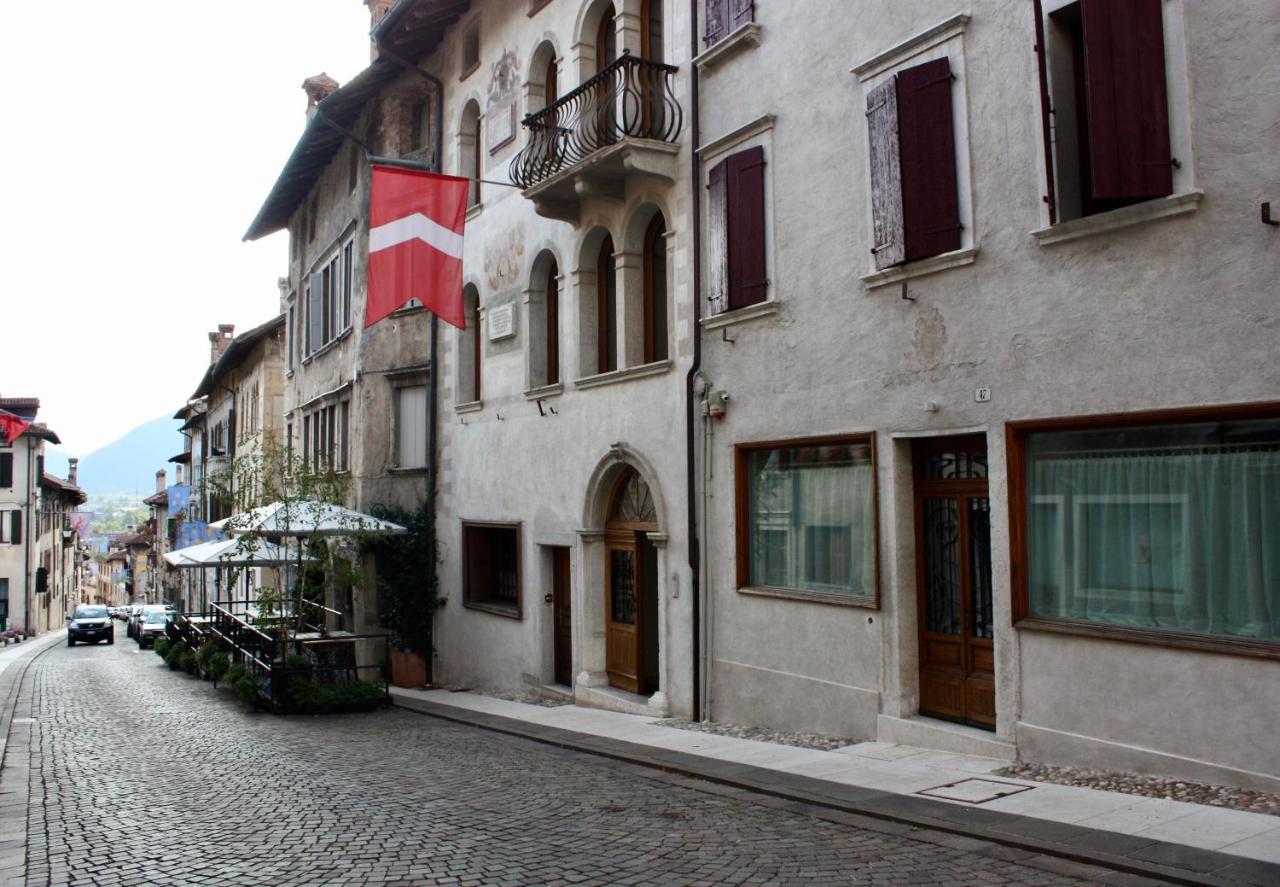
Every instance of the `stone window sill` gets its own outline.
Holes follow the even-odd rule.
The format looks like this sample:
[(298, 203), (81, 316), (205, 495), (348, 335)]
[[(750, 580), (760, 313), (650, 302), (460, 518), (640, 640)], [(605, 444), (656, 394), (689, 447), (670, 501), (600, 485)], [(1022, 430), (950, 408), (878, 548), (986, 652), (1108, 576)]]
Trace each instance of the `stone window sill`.
[(461, 414), (478, 412), (483, 409), (483, 400), (477, 400), (464, 403), (456, 404), (454, 408), (456, 413)]
[(538, 400), (557, 396), (563, 393), (563, 386), (560, 382), (542, 386), (529, 389), (524, 392), (524, 397), (528, 400)]
[(305, 357), (302, 362), (304, 366), (319, 357), (331, 351), (341, 342), (353, 334), (354, 327), (349, 326), (328, 342)]
[(777, 314), (780, 310), (780, 303), (774, 300), (767, 300), (762, 302), (702, 318), (701, 323), (704, 329), (713, 330)]
[(512, 607), (508, 605), (490, 604), (479, 602), (470, 602), (464, 600), (463, 604), (464, 608), (484, 612), (518, 621), (522, 620), (522, 613), (519, 607)]
[(786, 599), (839, 606), (867, 609), (879, 609), (878, 600), (873, 597), (857, 597), (839, 594), (829, 594), (804, 590), (764, 586), (760, 587), (744, 586), (737, 589), (741, 595)]
[(668, 359), (634, 367), (630, 367), (582, 378), (575, 381), (575, 387), (582, 389), (594, 388), (649, 376), (659, 375), (671, 369), (672, 362)]
[(1041, 246), (1083, 238), (1157, 220), (1191, 213), (1195, 211), (1204, 195), (1202, 190), (1193, 190), (1125, 207), (1048, 226), (1031, 232)]
[(760, 46), (762, 29), (759, 24), (752, 22), (743, 25), (694, 58), (694, 62), (700, 71), (708, 70), (748, 47), (749, 46)]
[(468, 207), (465, 214), (465, 221), (470, 221), (480, 215), (484, 208), (484, 202), (479, 202)]
[(978, 248), (971, 248), (946, 253), (865, 275), (860, 278), (869, 290), (944, 271), (973, 264), (979, 252)]
[(428, 473), (426, 466), (410, 467), (399, 467), (393, 466), (388, 468), (388, 473), (394, 476), (404, 476), (425, 475)]

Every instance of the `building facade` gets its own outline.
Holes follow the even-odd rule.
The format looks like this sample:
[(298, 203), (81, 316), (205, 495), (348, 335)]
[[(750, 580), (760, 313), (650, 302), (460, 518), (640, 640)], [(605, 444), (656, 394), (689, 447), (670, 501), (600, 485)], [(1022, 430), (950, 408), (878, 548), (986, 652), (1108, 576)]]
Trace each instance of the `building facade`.
[[(1265, 0), (1222, 6), (1173, 0), (934, 3), (813, 2), (804, 21), (774, 0), (532, 0), (528, 3), (370, 0), (374, 61), (348, 84), (309, 77), (307, 128), (246, 236), (290, 231), (285, 299), (285, 437), (310, 467), (349, 474), (352, 506), (428, 503), (433, 480), (439, 590), (434, 677), (439, 683), (567, 694), (580, 704), (886, 741), (1007, 758), (1130, 769), (1275, 789), (1280, 783), (1275, 659), (1280, 658), (1280, 378), (1270, 358), (1280, 341), (1268, 286), (1278, 235), (1258, 209), (1280, 182), (1259, 151), (1274, 134), (1276, 16)], [(416, 303), (365, 330), (369, 181), (366, 151), (471, 179), (464, 251), (464, 329), (432, 325)], [(356, 602), (361, 629), (377, 628), (372, 602)]]
[[(1140, 770), (1273, 789), (1280, 784), (1280, 685), (1275, 680), (1280, 640), (1280, 374), (1269, 357), (1280, 345), (1272, 278), (1279, 246), (1276, 229), (1259, 223), (1259, 201), (1280, 193), (1278, 167), (1257, 152), (1274, 137), (1280, 71), (1269, 60), (1278, 25), (1273, 4), (1125, 3), (814, 3), (808, 14), (824, 28), (795, 28), (784, 5), (760, 0), (734, 28), (702, 23), (710, 44), (699, 58), (704, 187), (748, 153), (763, 163), (758, 202), (763, 291), (737, 288), (739, 229), (754, 219), (703, 204), (704, 375), (728, 396), (701, 435), (707, 603), (709, 717), (1028, 760)], [(805, 77), (773, 76), (801, 56), (809, 60)]]

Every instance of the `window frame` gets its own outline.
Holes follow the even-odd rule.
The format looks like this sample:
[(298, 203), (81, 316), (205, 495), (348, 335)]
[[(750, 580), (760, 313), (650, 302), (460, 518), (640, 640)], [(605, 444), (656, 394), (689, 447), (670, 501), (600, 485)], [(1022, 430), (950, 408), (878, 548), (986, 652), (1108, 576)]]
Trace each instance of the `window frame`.
[[(911, 36), (853, 67), (850, 71), (860, 80), (861, 96), (857, 105), (859, 116), (866, 110), (868, 94), (899, 73), (945, 57), (948, 61), (951, 78), (951, 115), (960, 239), (960, 248), (878, 268), (874, 252), (875, 217), (871, 199), (866, 200), (864, 223), (866, 270), (859, 278), (868, 289), (899, 283), (904, 280), (973, 264), (979, 251), (974, 220), (974, 209), (971, 131), (967, 90), (968, 68), (965, 38), (970, 16), (961, 12)], [(866, 159), (861, 168), (868, 195), (872, 192), (871, 135), (866, 124), (857, 127)]]
[[(879, 461), (874, 430), (854, 433), (738, 443), (734, 445), (735, 569), (735, 589), (742, 594), (782, 598), (874, 610), (881, 608), (881, 544), (879, 482)], [(857, 597), (835, 592), (830, 593), (782, 586), (752, 585), (750, 581), (750, 457), (752, 453), (762, 450), (838, 445), (844, 444), (866, 445), (871, 453), (872, 502), (874, 553), (873, 576), (873, 596)]]
[[(461, 523), (461, 539), (462, 601), (464, 608), (486, 612), (519, 621), (523, 619), (523, 583), (524, 579), (522, 542), (523, 538), (522, 523), (518, 521), (512, 522), (468, 520), (463, 519)], [(489, 601), (472, 600), (468, 567), (470, 547), (468, 529), (502, 529), (514, 531), (515, 537), (516, 601), (514, 608)]]
[(1026, 435), (1037, 432), (1083, 430), (1100, 428), (1257, 419), (1280, 419), (1280, 401), (1221, 406), (1210, 406), (1047, 418), (1011, 422), (1006, 425), (1006, 443), (1011, 593), (1011, 623), (1013, 628), (1144, 644), (1149, 646), (1202, 651), (1280, 660), (1280, 642), (1169, 631), (1153, 628), (1114, 625), (1032, 615), (1030, 611), (1027, 506), (1028, 489), (1026, 451)]

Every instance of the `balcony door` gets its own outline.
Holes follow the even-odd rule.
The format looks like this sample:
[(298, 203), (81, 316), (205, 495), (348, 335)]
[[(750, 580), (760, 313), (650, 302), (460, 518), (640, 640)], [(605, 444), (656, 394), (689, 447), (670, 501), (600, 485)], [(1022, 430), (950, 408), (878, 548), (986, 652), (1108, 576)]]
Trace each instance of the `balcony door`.
[(914, 465), (921, 713), (986, 729), (995, 729), (991, 548), (986, 445), (983, 435), (923, 440), (914, 446)]
[[(615, 105), (620, 88), (621, 74), (617, 73), (611, 78), (602, 78), (595, 91), (597, 108), (596, 119), (597, 133), (596, 146), (601, 147), (613, 143), (617, 111)], [(616, 18), (611, 4), (607, 4), (603, 11), (597, 31), (596, 50), (596, 72), (600, 75), (618, 59)]]
[[(665, 73), (655, 65), (645, 65), (641, 68), (642, 88), (643, 135), (647, 138), (656, 138), (665, 129), (665, 118), (663, 100)], [(663, 33), (662, 0), (642, 0), (641, 21), (641, 56), (644, 61), (662, 64), (664, 54)]]

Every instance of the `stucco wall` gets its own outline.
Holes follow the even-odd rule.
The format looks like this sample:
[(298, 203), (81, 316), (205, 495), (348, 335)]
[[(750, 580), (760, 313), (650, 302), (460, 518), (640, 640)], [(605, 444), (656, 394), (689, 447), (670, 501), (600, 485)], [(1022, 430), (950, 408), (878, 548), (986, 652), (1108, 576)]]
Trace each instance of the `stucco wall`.
[[(1271, 358), (1280, 344), (1280, 319), (1274, 295), (1277, 231), (1258, 222), (1258, 202), (1280, 196), (1280, 171), (1270, 154), (1280, 127), (1280, 70), (1270, 61), (1280, 30), (1273, 4), (1260, 0), (1227, 6), (1169, 0), (1163, 8), (1185, 22), (1185, 46), (1170, 44), (1170, 63), (1186, 54), (1186, 79), (1169, 87), (1175, 126), (1189, 127), (1192, 150), (1175, 176), (1176, 189), (1205, 191), (1196, 211), (1082, 239), (1042, 246), (1030, 233), (1047, 224), (1033, 23), (1030, 4), (931, 2), (881, 3), (816, 0), (805, 13), (823, 28), (793, 27), (785, 3), (756, 3), (763, 41), (716, 66), (702, 81), (704, 143), (769, 113), (771, 288), (778, 313), (742, 323), (705, 339), (705, 374), (731, 395), (728, 417), (716, 424), (712, 455), (717, 476), (710, 513), (715, 719), (782, 724), (798, 710), (789, 696), (832, 697), (831, 680), (881, 694), (881, 712), (908, 717), (916, 710), (914, 551), (909, 436), (957, 430), (986, 432), (991, 456), (998, 738), (1014, 741), (1020, 721), (1079, 735), (1026, 748), (1050, 758), (1084, 757), (1097, 741), (1128, 743), (1151, 750), (1123, 762), (1168, 771), (1179, 754), (1276, 774), (1278, 762), (1262, 738), (1280, 728), (1265, 664), (1250, 659), (1039, 635), (1011, 628), (1004, 425), (1011, 420), (1277, 399), (1280, 370)], [(959, 12), (972, 16), (963, 32), (963, 89), (971, 183), (973, 264), (871, 290), (859, 279), (871, 270), (864, 87), (849, 69)], [(734, 588), (733, 443), (865, 430), (877, 432), (882, 613), (744, 596)], [(834, 724), (852, 736), (874, 735), (873, 711), (851, 690), (811, 726)], [(1171, 676), (1184, 704), (1163, 704)], [(978, 386), (991, 387), (991, 402), (975, 403)], [(1217, 729), (1239, 718), (1246, 722), (1241, 731)]]

